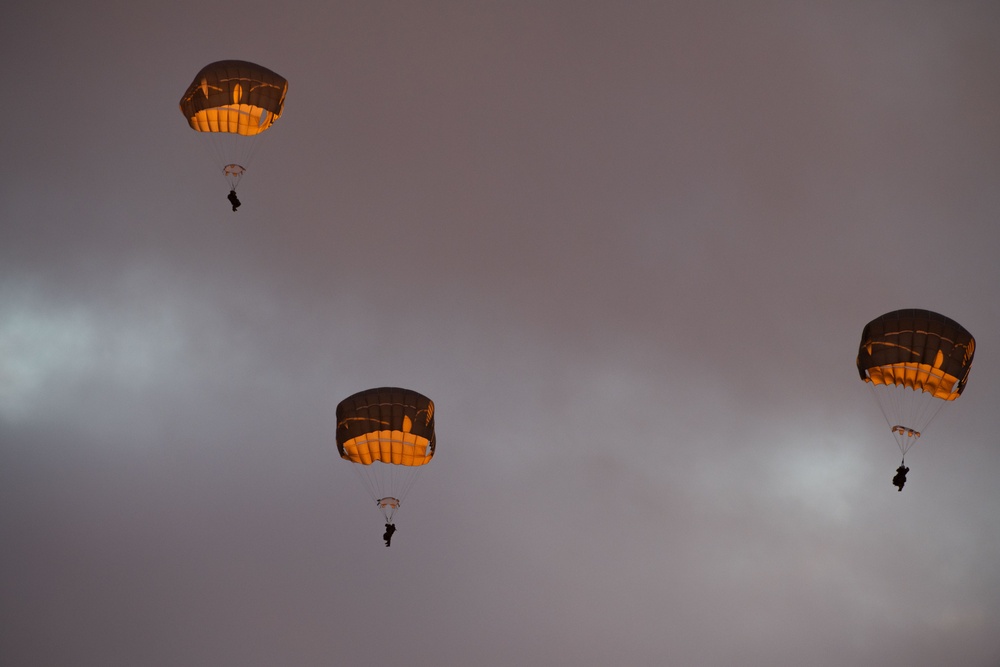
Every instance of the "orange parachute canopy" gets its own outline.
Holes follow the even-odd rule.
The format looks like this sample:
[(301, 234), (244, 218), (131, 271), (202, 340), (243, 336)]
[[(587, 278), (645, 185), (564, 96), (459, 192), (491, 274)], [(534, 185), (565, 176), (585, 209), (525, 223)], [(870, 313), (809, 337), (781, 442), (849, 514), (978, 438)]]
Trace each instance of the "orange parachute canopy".
[(281, 116), (288, 84), (284, 78), (268, 69), (250, 62), (237, 60), (223, 60), (205, 66), (196, 76), (180, 101), (180, 109), (187, 119), (192, 129), (201, 132), (233, 133), (245, 136), (252, 136), (265, 131)]

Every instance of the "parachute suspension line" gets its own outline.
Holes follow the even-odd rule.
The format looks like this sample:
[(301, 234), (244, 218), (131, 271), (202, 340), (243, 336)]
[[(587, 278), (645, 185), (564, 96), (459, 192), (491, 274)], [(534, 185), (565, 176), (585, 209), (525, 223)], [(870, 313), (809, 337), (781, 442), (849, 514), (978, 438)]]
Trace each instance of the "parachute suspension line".
[(410, 468), (405, 472), (405, 476), (400, 485), (400, 501), (407, 496), (416, 479), (416, 468)]
[(209, 133), (199, 133), (197, 139), (199, 143), (206, 152), (214, 168), (218, 168), (226, 163), (223, 157), (224, 152), (219, 148), (219, 139), (213, 136)]
[(903, 455), (915, 444), (946, 401), (940, 400), (928, 392), (917, 390), (900, 385), (881, 385), (877, 386), (872, 383), (867, 383)]
[[(244, 171), (245, 164), (239, 164), (232, 161), (239, 158), (234, 149), (228, 146), (232, 141), (231, 137), (239, 135), (224, 135), (220, 133), (200, 133), (199, 142), (203, 147), (214, 168), (220, 171), (232, 190), (236, 190), (241, 176)], [(230, 173), (232, 169), (234, 173)]]
[(387, 478), (384, 492), (402, 502), (406, 497), (416, 477), (416, 473), (417, 467), (413, 466), (390, 465), (386, 464)]
[(874, 398), (888, 425), (892, 428), (893, 425), (889, 415), (890, 412), (885, 404), (886, 403), (875, 389), (875, 385), (871, 382), (865, 382), (866, 385)]
[(400, 499), (402, 494), (399, 493), (396, 482), (397, 470), (399, 466), (392, 464), (386, 464), (386, 469), (388, 473), (387, 493), (398, 500)]
[(386, 498), (393, 498), (400, 505), (412, 487), (415, 480), (417, 467), (392, 465), (379, 461), (375, 461), (368, 465), (356, 464), (352, 466), (368, 493), (372, 501), (377, 504), (387, 519), (391, 520), (394, 513), (398, 508), (390, 505), (382, 506), (381, 501)]
[(376, 485), (372, 471), (370, 470), (371, 466), (361, 465), (352, 465), (351, 467), (355, 470), (358, 477), (369, 494), (373, 502), (377, 502), (378, 498), (376, 495)]
[(222, 169), (225, 176), (230, 185), (231, 189), (236, 190), (249, 162), (249, 155), (256, 140), (255, 136), (246, 136), (233, 133), (229, 134), (218, 135), (219, 144), (217, 160)]
[(265, 133), (249, 136), (245, 136), (234, 133), (208, 132), (199, 134), (208, 135), (204, 140), (209, 156), (217, 168), (221, 170), (232, 190), (236, 190), (242, 175), (246, 172), (247, 166), (252, 160), (257, 150), (259, 141)]
[(242, 164), (244, 167), (251, 162), (254, 158), (261, 142), (267, 134), (265, 133), (259, 133), (248, 138), (251, 140), (247, 143), (241, 159), (243, 160)]
[(925, 426), (931, 422), (946, 402), (939, 399), (931, 399), (929, 393), (924, 400), (920, 401), (920, 412), (916, 415), (916, 419)]

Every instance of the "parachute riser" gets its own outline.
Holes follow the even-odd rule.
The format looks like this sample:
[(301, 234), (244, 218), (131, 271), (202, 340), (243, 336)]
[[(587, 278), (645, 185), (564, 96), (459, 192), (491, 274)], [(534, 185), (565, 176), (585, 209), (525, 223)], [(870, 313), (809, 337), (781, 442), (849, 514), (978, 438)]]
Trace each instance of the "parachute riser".
[(401, 502), (399, 499), (391, 497), (384, 497), (376, 500), (376, 505), (383, 515), (387, 523), (392, 523), (392, 520), (395, 513), (400, 508)]
[(901, 453), (904, 457), (911, 447), (916, 444), (921, 435), (920, 431), (900, 425), (894, 425), (891, 429)]
[(233, 191), (237, 190), (239, 182), (246, 169), (238, 164), (233, 163), (223, 166), (223, 172)]

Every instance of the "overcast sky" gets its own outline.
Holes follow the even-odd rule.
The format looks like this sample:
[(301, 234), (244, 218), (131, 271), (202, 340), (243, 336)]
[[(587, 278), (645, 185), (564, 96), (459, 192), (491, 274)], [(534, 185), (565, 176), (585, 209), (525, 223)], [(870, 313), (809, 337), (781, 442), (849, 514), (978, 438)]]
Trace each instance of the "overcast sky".
[[(6, 666), (653, 665), (992, 667), (1000, 663), (1000, 383), (1000, 229), (1000, 5), (987, 1), (673, 2), (225, 2), (13, 2), (0, 22), (4, 119), (0, 148), (0, 663)], [(853, 365), (862, 329), (870, 319), (899, 308), (926, 308), (956, 319), (978, 339), (967, 391), (943, 409), (906, 460), (912, 471), (902, 494), (889, 483), (900, 455), (884, 417)], [(383, 385), (412, 388), (435, 400), (438, 447), (399, 511), (391, 549), (381, 542), (382, 517), (335, 445), (335, 405), (351, 393)], [(290, 81), (284, 115), (263, 137), (238, 191), (244, 206), (233, 214), (220, 167), (177, 109), (180, 97), (201, 67), (222, 58), (257, 61)]]

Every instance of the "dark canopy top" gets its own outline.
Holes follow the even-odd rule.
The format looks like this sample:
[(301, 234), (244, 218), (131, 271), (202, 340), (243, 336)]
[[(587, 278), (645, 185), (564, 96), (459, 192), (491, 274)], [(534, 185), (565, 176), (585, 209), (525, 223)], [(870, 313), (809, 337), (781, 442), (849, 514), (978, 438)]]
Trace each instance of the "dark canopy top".
[(336, 438), (341, 457), (366, 466), (374, 461), (410, 466), (424, 465), (433, 457), (436, 444), (434, 429), (434, 402), (415, 391), (400, 388), (382, 387), (359, 392), (341, 401), (337, 408), (337, 425)]
[(874, 319), (864, 328), (857, 358), (857, 365), (861, 378), (876, 385), (901, 385), (930, 393), (939, 398), (953, 400), (964, 391), (974, 354), (975, 342), (971, 334), (956, 322), (947, 317), (927, 310), (905, 309), (891, 312)]
[(209, 64), (198, 73), (180, 101), (180, 108), (193, 129), (204, 132), (236, 133), (242, 135), (255, 135), (268, 129), (281, 115), (288, 84), (284, 78), (268, 69), (250, 62), (235, 60), (225, 60)]

